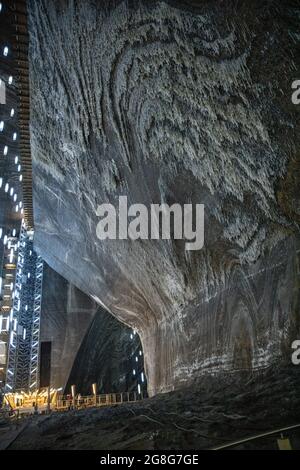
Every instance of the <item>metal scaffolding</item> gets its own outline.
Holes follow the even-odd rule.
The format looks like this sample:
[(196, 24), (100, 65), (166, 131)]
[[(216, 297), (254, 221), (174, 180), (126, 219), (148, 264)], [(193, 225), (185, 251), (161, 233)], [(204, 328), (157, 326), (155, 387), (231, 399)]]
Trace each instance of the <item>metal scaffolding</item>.
[[(0, 3), (0, 35), (2, 55), (0, 60), (2, 83), (5, 87), (5, 105), (1, 105), (0, 122), (0, 142), (3, 147), (3, 156), (0, 163), (0, 181), (1, 217), (0, 238), (4, 245), (0, 247), (0, 389), (4, 385), (5, 390), (9, 392), (20, 388), (32, 390), (38, 383), (39, 337), (40, 309), (43, 267), (43, 263), (33, 250), (33, 239), (32, 170), (30, 146), (29, 116), (28, 40), (27, 17), (27, 0), (14, 0)], [(22, 220), (23, 225), (18, 242), (17, 237)]]
[(40, 318), (42, 287), (43, 267), (43, 261), (35, 252), (33, 248), (33, 232), (26, 230), (23, 224), (21, 229), (16, 278), (13, 307), (10, 320), (10, 336), (8, 350), (8, 363), (6, 379), (6, 391), (24, 390), (31, 391), (38, 387), (39, 336), (40, 330)]

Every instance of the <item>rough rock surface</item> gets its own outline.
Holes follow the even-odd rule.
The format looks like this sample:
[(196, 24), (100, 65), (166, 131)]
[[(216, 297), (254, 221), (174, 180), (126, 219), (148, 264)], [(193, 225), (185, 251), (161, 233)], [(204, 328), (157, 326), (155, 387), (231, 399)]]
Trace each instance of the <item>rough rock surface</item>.
[[(270, 370), (265, 375), (250, 379), (245, 386), (245, 380), (238, 381), (233, 377), (204, 380), (201, 386), (186, 389), (155, 397), (135, 404), (65, 413), (57, 413), (47, 418), (34, 419), (8, 449), (82, 449), (125, 450), (157, 450), (208, 449), (237, 440), (299, 423), (300, 415), (300, 399), (299, 395), (300, 375), (296, 367), (290, 366), (276, 371), (276, 380), (274, 370)], [(240, 446), (239, 449), (278, 449), (277, 441), (279, 434)], [(289, 438), (294, 449), (300, 449), (300, 435), (299, 431), (285, 433)]]
[[(42, 301), (40, 343), (51, 342), (50, 381), (51, 387), (62, 388), (70, 394), (70, 386), (75, 383), (77, 392), (83, 395), (90, 395), (93, 383), (97, 383), (99, 392), (105, 393), (137, 390), (137, 382), (143, 369), (143, 356), (138, 355), (141, 347), (138, 335), (133, 335), (131, 330), (112, 316), (101, 307), (54, 271), (45, 262), (43, 278), (43, 297)], [(133, 377), (133, 367), (137, 371)], [(138, 363), (134, 360), (138, 356)]]
[[(79, 349), (71, 370), (66, 389), (69, 393), (72, 384), (76, 384), (78, 392), (84, 395), (91, 395), (92, 383), (97, 383), (97, 387), (98, 393), (124, 392), (135, 390), (137, 392), (137, 384), (140, 383), (142, 392), (146, 390), (146, 381), (142, 382), (141, 378), (141, 374), (144, 370), (144, 364), (141, 345), (138, 335), (133, 335), (132, 330), (121, 323), (101, 307), (99, 307)], [(134, 368), (135, 374), (132, 373)]]
[[(296, 253), (299, 246), (299, 138), (299, 113), (291, 101), (291, 82), (300, 76), (297, 58), (299, 38), (299, 3), (291, 1), (177, 1), (85, 1), (29, 0), (31, 108), (31, 140), (33, 161), (36, 247), (50, 265), (118, 318), (139, 332), (143, 346), (150, 393), (171, 390), (190, 382), (207, 370), (213, 371), (262, 367), (284, 353), (299, 330), (298, 308), (299, 282)], [(128, 203), (205, 203), (205, 248), (197, 252), (185, 252), (183, 240), (99, 241), (96, 236), (97, 206), (105, 202), (117, 203), (119, 195), (128, 195)]]
[(46, 264), (46, 263), (44, 264), (43, 285), (43, 291), (41, 311), (41, 322), (40, 339), (41, 343), (47, 342), (51, 342), (50, 381), (50, 386), (57, 388), (65, 388), (67, 382), (76, 356), (85, 335), (91, 323), (98, 308), (97, 304), (76, 288), (54, 271)]

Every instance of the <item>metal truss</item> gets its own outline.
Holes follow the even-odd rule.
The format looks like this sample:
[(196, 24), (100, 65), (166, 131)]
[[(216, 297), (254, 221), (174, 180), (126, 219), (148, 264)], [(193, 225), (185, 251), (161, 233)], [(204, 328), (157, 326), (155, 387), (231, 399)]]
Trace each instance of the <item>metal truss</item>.
[(40, 256), (36, 256), (35, 282), (34, 291), (34, 299), (32, 317), (32, 328), (31, 345), (30, 358), (29, 381), (29, 389), (31, 390), (38, 387), (39, 357), (39, 348), (40, 326), (41, 301), (42, 291), (43, 267), (43, 262)]
[(31, 391), (38, 388), (39, 337), (40, 331), (40, 315), (42, 290), (43, 262), (33, 249), (33, 232), (28, 230), (22, 226), (19, 240), (20, 244), (19, 248), (17, 268), (13, 307), (10, 319), (10, 339), (8, 349), (8, 364), (6, 378), (6, 392), (18, 390)]

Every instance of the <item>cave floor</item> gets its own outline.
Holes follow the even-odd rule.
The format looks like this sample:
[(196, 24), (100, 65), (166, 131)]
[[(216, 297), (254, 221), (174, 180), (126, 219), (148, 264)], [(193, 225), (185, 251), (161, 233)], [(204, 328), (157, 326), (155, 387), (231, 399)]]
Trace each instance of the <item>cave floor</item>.
[[(128, 450), (150, 450), (209, 449), (227, 442), (279, 428), (300, 423), (300, 367), (288, 366), (278, 370), (270, 369), (262, 375), (256, 377), (236, 376), (232, 375), (220, 378), (203, 378), (203, 382), (187, 389), (157, 396), (131, 405), (125, 404), (107, 408), (97, 408), (53, 414), (49, 416), (30, 417), (27, 424), (14, 441), (9, 445), (8, 449), (65, 449)], [(254, 449), (278, 449), (277, 437), (272, 436), (238, 447)], [(300, 431), (289, 433), (293, 449), (300, 447)]]

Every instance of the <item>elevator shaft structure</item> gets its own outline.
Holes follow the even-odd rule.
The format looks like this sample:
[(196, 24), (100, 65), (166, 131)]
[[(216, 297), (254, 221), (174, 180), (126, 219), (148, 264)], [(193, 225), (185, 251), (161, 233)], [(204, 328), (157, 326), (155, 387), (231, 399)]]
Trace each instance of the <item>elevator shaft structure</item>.
[(43, 267), (43, 262), (40, 256), (37, 255), (33, 248), (33, 231), (29, 231), (22, 225), (20, 236), (20, 242), (17, 267), (13, 306), (10, 319), (10, 333), (8, 349), (8, 361), (5, 391), (10, 392), (18, 390), (28, 391), (32, 391), (38, 388), (39, 382), (39, 350), (40, 318), (42, 289)]

